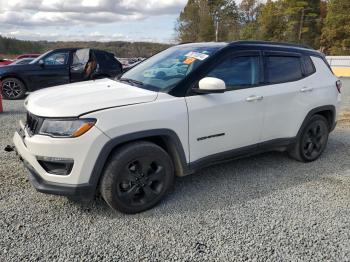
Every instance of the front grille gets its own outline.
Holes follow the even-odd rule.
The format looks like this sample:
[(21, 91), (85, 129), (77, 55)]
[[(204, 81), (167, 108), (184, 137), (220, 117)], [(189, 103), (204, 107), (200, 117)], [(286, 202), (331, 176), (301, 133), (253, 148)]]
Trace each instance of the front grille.
[(42, 122), (42, 118), (39, 117), (34, 115), (29, 112), (27, 112), (26, 126), (27, 132), (28, 130), (29, 135), (33, 135), (38, 133), (40, 126)]

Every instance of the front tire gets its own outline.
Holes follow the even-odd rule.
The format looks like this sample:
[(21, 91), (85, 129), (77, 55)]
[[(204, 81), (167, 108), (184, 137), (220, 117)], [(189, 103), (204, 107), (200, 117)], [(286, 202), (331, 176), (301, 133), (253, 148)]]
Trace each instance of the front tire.
[(2, 92), (4, 99), (11, 100), (22, 99), (25, 95), (26, 91), (27, 91), (23, 82), (16, 78), (7, 78), (2, 81)]
[(320, 115), (315, 115), (311, 117), (308, 123), (304, 128), (301, 133), (301, 134), (298, 138), (296, 143), (292, 149), (289, 153), (291, 157), (299, 161), (304, 162), (310, 162), (314, 161), (319, 158), (325, 149), (327, 145), (330, 130), (326, 118)]
[(100, 185), (100, 191), (102, 196), (109, 206), (124, 213), (132, 214), (144, 211), (156, 205), (163, 198), (170, 188), (173, 183), (174, 177), (174, 169), (172, 161), (167, 153), (160, 147), (150, 142), (142, 141), (124, 145), (113, 153), (108, 160)]

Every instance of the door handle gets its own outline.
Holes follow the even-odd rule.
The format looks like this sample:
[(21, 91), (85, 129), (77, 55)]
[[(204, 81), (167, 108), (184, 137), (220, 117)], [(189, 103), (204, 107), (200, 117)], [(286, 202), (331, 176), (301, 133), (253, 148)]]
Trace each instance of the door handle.
[(305, 87), (301, 89), (300, 92), (304, 92), (302, 93), (308, 92), (312, 92), (313, 90), (313, 88), (309, 87)]
[(264, 97), (262, 96), (257, 96), (253, 95), (248, 97), (247, 96), (246, 101), (249, 102), (259, 101), (263, 100)]

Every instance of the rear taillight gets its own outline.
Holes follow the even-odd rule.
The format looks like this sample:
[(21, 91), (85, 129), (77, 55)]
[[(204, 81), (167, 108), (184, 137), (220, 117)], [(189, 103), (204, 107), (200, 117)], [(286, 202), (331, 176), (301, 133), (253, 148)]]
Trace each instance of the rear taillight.
[(342, 83), (339, 79), (336, 83), (336, 86), (339, 93), (341, 93)]

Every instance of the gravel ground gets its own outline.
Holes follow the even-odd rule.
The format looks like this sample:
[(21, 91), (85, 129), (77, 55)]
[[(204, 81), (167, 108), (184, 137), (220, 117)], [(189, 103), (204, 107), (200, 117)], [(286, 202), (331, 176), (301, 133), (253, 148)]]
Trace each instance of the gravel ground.
[[(350, 261), (350, 121), (342, 121), (331, 135), (328, 148), (322, 157), (314, 163), (304, 164), (293, 161), (284, 154), (278, 153), (270, 153), (215, 166), (203, 170), (194, 175), (177, 179), (173, 192), (157, 207), (149, 211), (135, 215), (125, 215), (111, 210), (101, 199), (88, 204), (72, 203), (65, 198), (37, 193), (26, 179), (26, 172), (14, 153), (6, 153), (3, 149), (10, 141), (19, 119), (24, 118), (23, 101), (6, 101), (4, 105), (6, 112), (0, 115), (0, 261), (47, 260), (90, 261), (94, 260), (117, 261), (161, 261), (165, 260), (196, 261), (243, 261)], [(350, 80), (344, 88), (345, 100), (343, 111), (350, 110)]]

